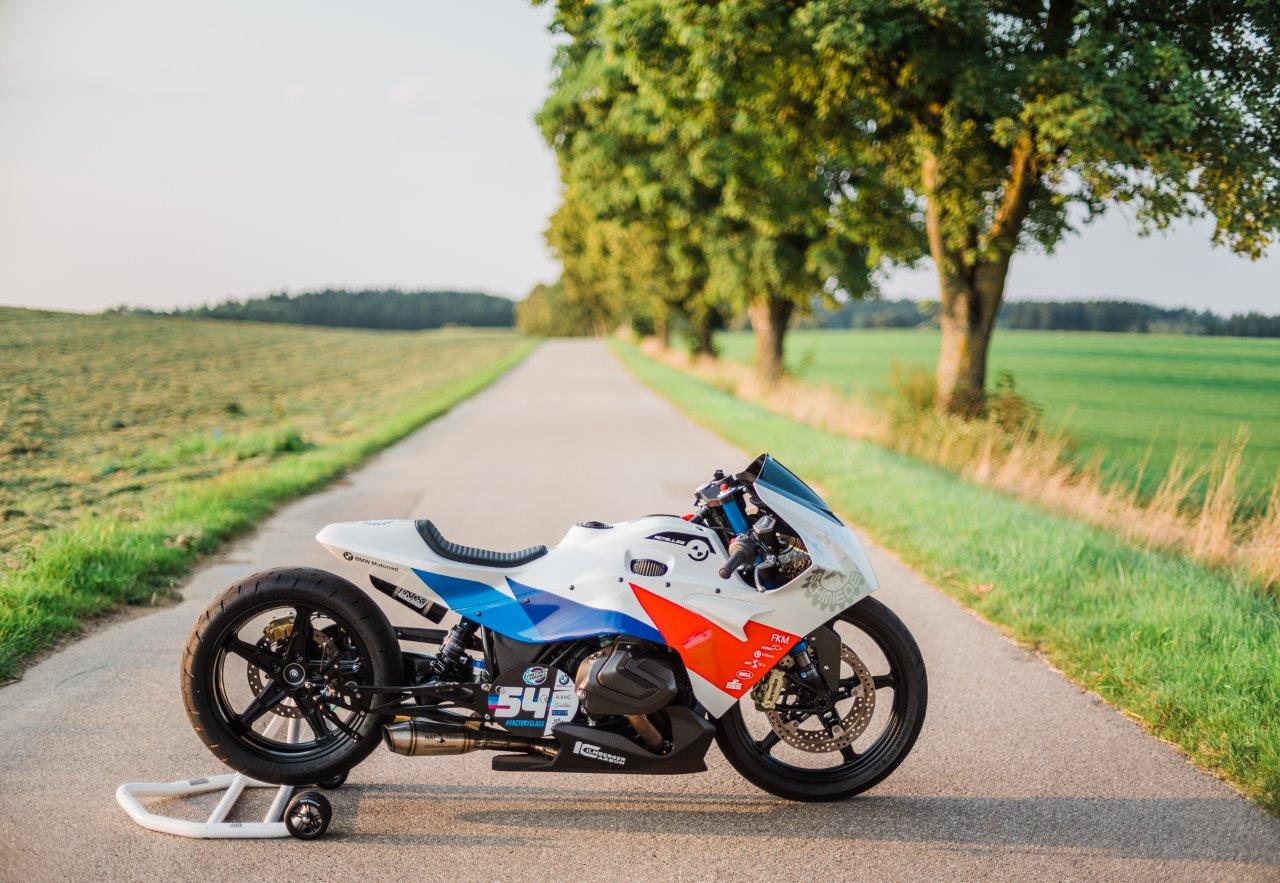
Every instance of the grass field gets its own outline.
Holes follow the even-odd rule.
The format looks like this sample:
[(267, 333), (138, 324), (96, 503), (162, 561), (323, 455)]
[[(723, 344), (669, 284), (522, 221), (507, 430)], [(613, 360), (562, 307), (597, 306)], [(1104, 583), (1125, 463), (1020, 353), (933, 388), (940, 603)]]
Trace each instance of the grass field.
[(12, 672), (20, 660), (91, 616), (126, 601), (146, 600), (224, 538), (249, 526), (281, 501), (314, 488), (469, 395), (515, 362), (530, 345), (513, 333), (497, 331), (376, 332), (142, 317), (92, 316), (0, 308), (0, 660), (0, 680)]
[[(1268, 491), (1280, 468), (1280, 341), (1179, 336), (1013, 331), (999, 329), (993, 339), (990, 377), (1003, 370), (1012, 372), (1019, 389), (1044, 408), (1047, 423), (1065, 427), (1081, 445), (1080, 457), (1099, 456), (1112, 475), (1132, 481), (1146, 461), (1143, 490), (1153, 490), (1180, 444), (1204, 458), (1216, 443), (1229, 440), (1243, 424), (1251, 431), (1242, 482), (1257, 495)], [(888, 389), (893, 366), (933, 370), (940, 340), (936, 330), (896, 330), (798, 331), (788, 334), (788, 366), (801, 378), (854, 393)], [(752, 356), (752, 339), (746, 332), (721, 336), (725, 356), (747, 362)]]
[(1181, 556), (1133, 547), (1110, 533), (966, 481), (942, 469), (865, 442), (802, 425), (748, 403), (680, 371), (645, 358), (629, 345), (616, 345), (623, 362), (691, 417), (751, 453), (766, 449), (821, 487), (836, 508), (956, 598), (1043, 652), (1070, 677), (1144, 721), (1154, 733), (1177, 744), (1202, 766), (1219, 772), (1272, 811), (1280, 811), (1280, 625), (1280, 604), (1274, 596), (1255, 592), (1227, 572), (1198, 565)]

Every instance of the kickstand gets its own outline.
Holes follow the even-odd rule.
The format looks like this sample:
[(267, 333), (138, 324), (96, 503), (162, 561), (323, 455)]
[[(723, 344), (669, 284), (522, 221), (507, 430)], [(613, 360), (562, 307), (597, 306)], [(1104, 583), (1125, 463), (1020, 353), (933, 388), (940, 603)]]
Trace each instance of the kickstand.
[[(241, 838), (273, 838), (290, 836), (282, 817), (294, 790), (293, 786), (277, 786), (251, 779), (240, 773), (225, 773), (207, 777), (163, 783), (122, 783), (116, 791), (116, 801), (136, 823), (150, 830), (198, 839)], [(207, 793), (224, 789), (225, 793), (206, 821), (195, 821), (160, 815), (147, 810), (138, 799), (148, 797), (179, 797)], [(226, 818), (246, 788), (274, 788), (279, 789), (262, 822), (227, 822)], [(270, 738), (284, 725), (286, 743), (298, 742), (301, 720), (276, 715), (263, 731), (263, 737)]]

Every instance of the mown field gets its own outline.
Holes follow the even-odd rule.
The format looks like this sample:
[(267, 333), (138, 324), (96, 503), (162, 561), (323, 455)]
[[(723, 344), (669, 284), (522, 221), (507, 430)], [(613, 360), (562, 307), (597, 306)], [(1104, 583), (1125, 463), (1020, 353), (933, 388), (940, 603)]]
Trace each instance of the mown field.
[(973, 483), (940, 468), (871, 443), (804, 425), (742, 400), (687, 373), (646, 358), (628, 344), (615, 345), (625, 364), (692, 418), (748, 451), (768, 450), (818, 485), (836, 508), (950, 594), (1041, 651), (1072, 678), (1142, 720), (1156, 734), (1176, 744), (1203, 766), (1220, 773), (1273, 812), (1280, 812), (1280, 615), (1280, 599), (1256, 590), (1228, 571), (1201, 565), (1177, 554), (1136, 547), (1105, 530)]
[(146, 317), (92, 316), (0, 308), (0, 651), (0, 679), (12, 671), (19, 660), (90, 616), (124, 601), (145, 600), (221, 539), (249, 526), (283, 499), (312, 489), (481, 387), (520, 357), (529, 345), (513, 333), (497, 331), (380, 332)]
[[(1199, 461), (1208, 457), (1215, 444), (1230, 440), (1243, 424), (1250, 433), (1242, 482), (1259, 495), (1269, 490), (1280, 467), (1280, 340), (999, 330), (992, 339), (991, 378), (999, 371), (1011, 371), (1019, 389), (1044, 408), (1047, 424), (1066, 428), (1079, 443), (1083, 460), (1098, 456), (1112, 475), (1130, 482), (1142, 474), (1144, 490), (1153, 490), (1181, 445)], [(799, 378), (853, 392), (870, 393), (890, 388), (892, 370), (934, 369), (940, 340), (936, 330), (795, 331), (788, 336), (788, 366)], [(730, 333), (720, 338), (725, 356), (742, 362), (752, 359), (752, 339), (748, 333)]]

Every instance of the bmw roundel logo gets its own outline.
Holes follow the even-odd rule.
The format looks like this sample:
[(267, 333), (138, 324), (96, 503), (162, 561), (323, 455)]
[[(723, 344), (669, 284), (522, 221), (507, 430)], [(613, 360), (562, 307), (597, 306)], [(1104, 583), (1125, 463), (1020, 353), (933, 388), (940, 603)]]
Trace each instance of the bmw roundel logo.
[(343, 558), (348, 561), (352, 561), (354, 559), (354, 555), (349, 551), (343, 551)]

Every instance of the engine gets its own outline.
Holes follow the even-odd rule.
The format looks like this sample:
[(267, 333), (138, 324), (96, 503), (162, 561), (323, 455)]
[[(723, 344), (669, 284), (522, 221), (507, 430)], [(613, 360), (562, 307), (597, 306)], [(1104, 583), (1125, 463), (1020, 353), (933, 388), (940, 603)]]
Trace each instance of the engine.
[(674, 669), (661, 650), (620, 640), (585, 658), (579, 665), (575, 679), (581, 708), (592, 720), (612, 716), (624, 716), (650, 751), (661, 752), (665, 746), (662, 734), (649, 717), (672, 703), (678, 697), (679, 689)]

